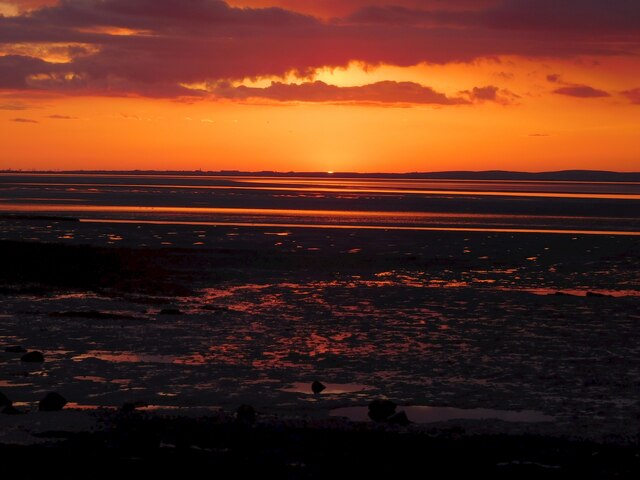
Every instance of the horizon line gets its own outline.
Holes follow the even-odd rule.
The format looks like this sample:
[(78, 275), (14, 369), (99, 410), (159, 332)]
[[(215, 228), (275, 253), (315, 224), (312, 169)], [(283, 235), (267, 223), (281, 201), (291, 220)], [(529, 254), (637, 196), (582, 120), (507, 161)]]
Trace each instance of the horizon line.
[(591, 173), (625, 175), (640, 175), (640, 171), (601, 170), (597, 169), (570, 169), (534, 171), (494, 169), (480, 170), (448, 170), (395, 172), (375, 171), (329, 171), (263, 170), (244, 170), (226, 169), (214, 170), (192, 169), (93, 169), (18, 169), (6, 168), (0, 170), (0, 174), (13, 173), (49, 173), (53, 174), (78, 173), (94, 174), (109, 173), (153, 173), (157, 174), (168, 173), (219, 174), (223, 175), (258, 174), (291, 175), (295, 174), (308, 175), (329, 175), (333, 176), (346, 175), (430, 175), (453, 174), (511, 174), (534, 175), (580, 173)]

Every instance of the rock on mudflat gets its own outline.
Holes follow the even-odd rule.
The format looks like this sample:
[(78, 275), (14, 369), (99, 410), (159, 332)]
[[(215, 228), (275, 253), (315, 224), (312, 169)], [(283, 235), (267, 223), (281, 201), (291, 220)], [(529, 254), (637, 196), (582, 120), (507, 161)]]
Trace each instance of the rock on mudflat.
[(27, 413), (18, 409), (12, 405), (7, 405), (2, 409), (1, 413), (7, 415), (19, 415)]
[(406, 426), (410, 424), (411, 423), (408, 417), (405, 412), (406, 411), (401, 411), (394, 414), (387, 419), (388, 423), (402, 426)]
[(256, 418), (256, 413), (254, 408), (250, 405), (242, 404), (236, 411), (236, 420), (237, 422), (249, 425), (254, 423)]
[(314, 381), (311, 386), (311, 389), (314, 394), (318, 394), (322, 392), (322, 391), (326, 389), (326, 386), (320, 382), (318, 381)]
[(612, 297), (612, 295), (595, 292), (591, 291), (587, 291), (586, 293), (586, 297), (592, 297), (599, 298)]
[(10, 346), (5, 348), (5, 352), (10, 353), (26, 353), (27, 351), (24, 347), (20, 346)]
[(21, 358), (22, 361), (25, 362), (39, 363), (44, 362), (44, 356), (42, 352), (36, 351), (32, 351), (23, 355)]
[(125, 402), (121, 407), (121, 412), (124, 413), (132, 413), (136, 411), (136, 409), (141, 408), (148, 407), (148, 404), (144, 402), (138, 401), (136, 402)]
[(64, 397), (59, 394), (55, 392), (49, 392), (39, 403), (39, 411), (57, 411), (62, 410), (67, 403), (67, 401)]
[(373, 421), (378, 422), (383, 422), (396, 413), (396, 404), (390, 400), (384, 399), (376, 399), (371, 402), (368, 409), (368, 415)]

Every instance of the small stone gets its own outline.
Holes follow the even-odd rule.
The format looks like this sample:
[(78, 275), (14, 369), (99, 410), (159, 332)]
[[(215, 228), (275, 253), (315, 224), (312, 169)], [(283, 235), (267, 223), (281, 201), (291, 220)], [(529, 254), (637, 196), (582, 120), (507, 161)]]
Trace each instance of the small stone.
[(314, 381), (311, 386), (311, 389), (314, 394), (319, 394), (324, 390), (326, 389), (326, 386), (320, 382), (318, 381)]
[(406, 414), (405, 411), (401, 411), (394, 414), (387, 419), (388, 423), (402, 426), (406, 426), (410, 424), (411, 423)]
[(126, 413), (131, 413), (135, 411), (136, 407), (135, 403), (129, 402), (127, 402), (123, 404), (121, 408), (121, 412)]
[(12, 403), (6, 395), (1, 392), (0, 393), (0, 406), (8, 406), (12, 405)]
[(586, 293), (586, 297), (595, 297), (599, 298), (610, 297), (611, 295), (604, 294), (596, 292), (588, 291)]
[(137, 401), (139, 402), (126, 402), (122, 405), (121, 410), (122, 413), (131, 413), (135, 412), (136, 409), (141, 408), (148, 407), (148, 403)]
[(256, 413), (254, 408), (250, 405), (242, 404), (236, 411), (236, 420), (237, 422), (249, 425), (254, 423), (256, 419)]
[(166, 309), (162, 309), (159, 313), (159, 315), (180, 315), (184, 313), (180, 310), (176, 308), (164, 308)]
[(24, 347), (20, 346), (10, 346), (5, 348), (5, 352), (10, 353), (26, 353), (27, 351)]
[(18, 409), (12, 405), (8, 405), (3, 408), (1, 413), (7, 415), (17, 415), (24, 414), (27, 413)]
[(21, 358), (22, 361), (25, 362), (39, 363), (44, 362), (44, 356), (41, 352), (37, 351), (32, 351), (23, 355)]
[(49, 392), (39, 403), (39, 411), (57, 411), (62, 410), (67, 403), (67, 400), (59, 394), (55, 392)]
[(396, 404), (390, 400), (384, 399), (376, 399), (370, 403), (369, 408), (368, 415), (373, 421), (380, 422), (387, 420), (390, 417), (395, 414), (396, 410)]

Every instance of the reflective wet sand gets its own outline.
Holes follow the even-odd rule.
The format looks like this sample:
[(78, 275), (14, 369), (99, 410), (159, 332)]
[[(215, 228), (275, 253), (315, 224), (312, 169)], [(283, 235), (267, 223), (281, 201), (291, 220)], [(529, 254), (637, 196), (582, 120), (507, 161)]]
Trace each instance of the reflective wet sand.
[[(3, 191), (5, 216), (0, 217), (0, 294), (0, 349), (17, 345), (45, 353), (43, 364), (25, 364), (18, 354), (0, 351), (0, 388), (15, 401), (32, 406), (46, 391), (61, 391), (78, 409), (135, 402), (169, 408), (233, 408), (247, 402), (264, 411), (325, 417), (338, 408), (360, 409), (374, 398), (387, 397), (402, 405), (481, 411), (506, 412), (531, 412), (554, 419), (536, 428), (595, 437), (632, 434), (638, 410), (640, 290), (637, 215), (630, 199), (601, 206), (578, 198), (566, 203), (529, 197), (523, 203), (492, 199), (380, 197), (289, 197), (216, 194), (195, 206), (196, 198), (162, 189), (120, 193), (61, 191), (56, 187), (25, 192), (24, 185)], [(309, 392), (314, 379), (330, 387), (320, 396)], [(145, 198), (147, 207), (131, 209), (132, 200)], [(543, 208), (536, 216), (528, 210)]]

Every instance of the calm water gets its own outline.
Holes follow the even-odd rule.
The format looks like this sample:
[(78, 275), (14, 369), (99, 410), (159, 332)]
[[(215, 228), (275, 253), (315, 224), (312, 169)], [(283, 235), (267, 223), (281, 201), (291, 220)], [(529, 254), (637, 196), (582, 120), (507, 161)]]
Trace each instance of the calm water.
[[(408, 179), (354, 179), (236, 176), (71, 174), (1, 174), (0, 179), (0, 214), (11, 214), (74, 217), (86, 223), (152, 224), (206, 226), (233, 226), (393, 229), (507, 232), (590, 233), (640, 235), (640, 183), (424, 180)], [(59, 231), (58, 239), (70, 239), (77, 227)]]

